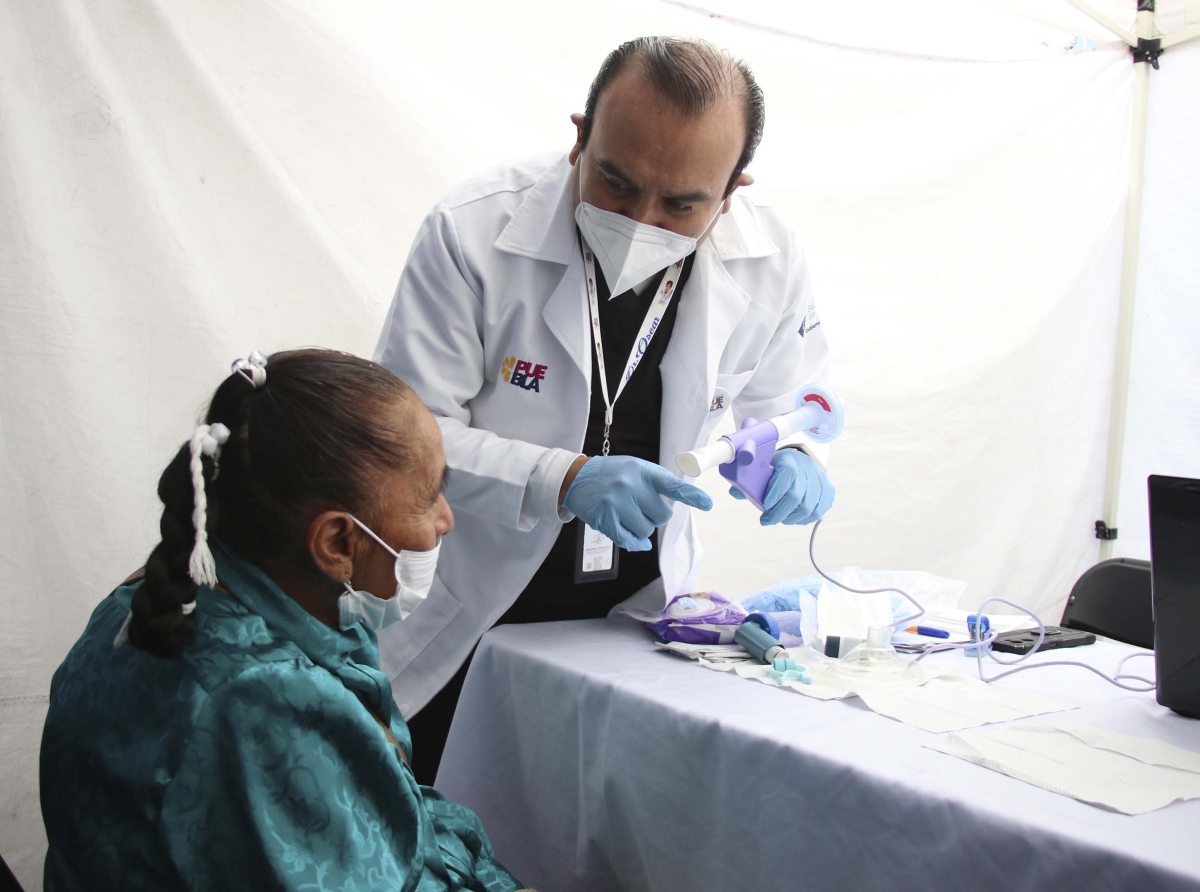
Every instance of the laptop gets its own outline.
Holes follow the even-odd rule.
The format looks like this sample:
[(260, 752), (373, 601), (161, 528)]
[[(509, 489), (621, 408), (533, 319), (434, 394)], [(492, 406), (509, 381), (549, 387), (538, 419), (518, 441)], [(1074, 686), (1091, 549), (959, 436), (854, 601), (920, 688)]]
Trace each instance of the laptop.
[(1156, 699), (1159, 703), (1185, 716), (1200, 718), (1200, 480), (1152, 475), (1148, 479), (1150, 526), (1151, 565), (1157, 683)]

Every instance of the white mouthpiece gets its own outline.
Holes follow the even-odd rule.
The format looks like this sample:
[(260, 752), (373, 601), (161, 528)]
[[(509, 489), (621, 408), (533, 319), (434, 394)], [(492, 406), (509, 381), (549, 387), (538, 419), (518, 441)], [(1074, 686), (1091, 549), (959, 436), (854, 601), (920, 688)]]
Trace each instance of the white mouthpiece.
[(721, 437), (708, 445), (694, 451), (678, 454), (676, 460), (679, 467), (685, 475), (695, 477), (707, 470), (721, 464), (733, 461), (735, 457), (735, 450), (732, 443), (728, 439)]

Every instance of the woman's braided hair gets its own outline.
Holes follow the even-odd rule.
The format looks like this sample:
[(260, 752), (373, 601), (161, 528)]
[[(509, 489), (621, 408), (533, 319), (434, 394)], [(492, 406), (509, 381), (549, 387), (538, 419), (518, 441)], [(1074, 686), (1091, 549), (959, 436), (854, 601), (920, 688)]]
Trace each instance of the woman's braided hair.
[[(225, 424), (231, 435), (220, 451), (219, 466), (208, 454), (201, 457), (207, 508), (206, 530), (261, 567), (284, 563), (317, 571), (305, 544), (306, 525), (317, 511), (337, 508), (361, 512), (377, 472), (406, 469), (405, 430), (409, 416), (401, 401), (415, 397), (405, 383), (380, 365), (345, 353), (317, 348), (275, 353), (267, 359), (268, 382), (256, 388), (247, 376), (235, 371), (218, 388), (207, 411), (206, 424)], [(158, 494), (164, 506), (160, 526), (161, 540), (147, 559), (144, 582), (134, 594), (127, 638), (134, 646), (164, 658), (176, 656), (194, 630), (196, 618), (183, 610), (196, 599), (197, 586), (189, 574), (189, 560), (196, 538), (191, 442), (183, 444), (159, 479)]]

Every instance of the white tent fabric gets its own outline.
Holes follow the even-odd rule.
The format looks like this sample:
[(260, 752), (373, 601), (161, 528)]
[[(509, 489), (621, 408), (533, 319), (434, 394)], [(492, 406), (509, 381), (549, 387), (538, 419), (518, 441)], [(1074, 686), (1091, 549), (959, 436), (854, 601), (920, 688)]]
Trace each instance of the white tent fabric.
[[(767, 138), (753, 167), (758, 191), (792, 218), (808, 247), (821, 312), (834, 353), (834, 384), (851, 405), (850, 436), (833, 453), (839, 500), (820, 541), (823, 564), (921, 568), (969, 581), (968, 599), (1004, 593), (1055, 618), (1071, 582), (1098, 554), (1090, 526), (1101, 510), (1132, 79), (1128, 51), (1070, 7), (1034, 0), (820, 3), (717, 0), (734, 22), (681, 2), (529, 0), (521, 4), (336, 0), (1, 0), (0, 16), (0, 569), (7, 580), (0, 598), (0, 850), (28, 889), (39, 889), (43, 841), (36, 787), (37, 750), (50, 677), (101, 598), (142, 560), (156, 538), (155, 479), (234, 357), (311, 343), (370, 353), (414, 231), (426, 210), (455, 182), (501, 160), (572, 143), (570, 122), (605, 51), (637, 33), (704, 35), (750, 61), (768, 96)], [(1197, 132), (1200, 55), (1190, 46), (1167, 54), (1153, 81), (1142, 283), (1121, 533), (1138, 549), (1146, 536), (1136, 497), (1148, 468), (1199, 475), (1196, 275), (1200, 176), (1188, 163)], [(722, 497), (701, 524), (708, 546), (704, 584), (738, 596), (808, 569), (801, 530), (760, 530), (745, 506)], [(1107, 0), (1108, 15), (1132, 23), (1133, 2)], [(1181, 2), (1163, 10), (1183, 27), (1188, 11)], [(854, 7), (841, 27), (829, 10)]]
[[(1130, 389), (1115, 555), (1149, 558), (1146, 477), (1151, 473), (1200, 478), (1200, 295), (1200, 162), (1196, 149), (1200, 139), (1200, 44), (1194, 41), (1169, 51), (1161, 60), (1162, 70), (1151, 75), (1146, 173)], [(1191, 27), (1200, 24), (1200, 3), (1196, 3)]]

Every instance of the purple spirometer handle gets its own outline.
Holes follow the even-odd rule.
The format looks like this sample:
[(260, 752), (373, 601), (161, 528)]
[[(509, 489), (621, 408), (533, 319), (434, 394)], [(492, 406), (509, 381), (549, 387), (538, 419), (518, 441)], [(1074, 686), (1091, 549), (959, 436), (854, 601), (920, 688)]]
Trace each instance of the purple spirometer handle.
[(819, 443), (830, 442), (840, 434), (844, 425), (844, 407), (840, 399), (829, 390), (819, 385), (810, 385), (799, 392), (794, 411), (763, 422), (749, 417), (744, 420), (741, 429), (724, 437), (733, 445), (734, 460), (719, 465), (719, 473), (761, 510), (765, 493), (775, 470), (771, 463), (779, 440), (802, 430), (809, 438)]

